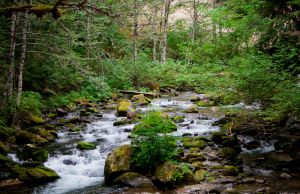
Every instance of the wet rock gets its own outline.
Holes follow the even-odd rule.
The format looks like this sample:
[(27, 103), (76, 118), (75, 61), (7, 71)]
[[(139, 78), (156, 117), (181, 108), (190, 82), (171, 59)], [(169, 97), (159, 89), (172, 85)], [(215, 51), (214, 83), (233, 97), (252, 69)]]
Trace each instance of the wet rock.
[(261, 146), (261, 142), (257, 140), (255, 140), (245, 143), (244, 147), (249, 150), (255, 149)]
[(271, 188), (269, 187), (264, 187), (256, 189), (256, 193), (270, 193)]
[(131, 122), (132, 121), (126, 118), (121, 118), (123, 119), (118, 120), (113, 123), (113, 126), (118, 126), (127, 124)]
[(211, 139), (214, 143), (219, 144), (221, 144), (223, 139), (222, 138), (225, 134), (221, 132), (213, 132), (211, 135)]
[(292, 177), (292, 176), (286, 173), (282, 173), (280, 176), (280, 178), (285, 179), (291, 179)]
[(150, 102), (151, 104), (151, 99), (145, 97), (144, 94), (136, 94), (138, 95), (134, 95), (131, 99), (132, 102), (133, 100), (134, 104), (136, 104), (138, 106), (144, 106), (149, 104)]
[(208, 192), (210, 193), (214, 193), (219, 194), (225, 190), (226, 188), (227, 187), (221, 184), (219, 185), (217, 185)]
[(187, 109), (183, 111), (186, 113), (198, 113), (199, 112), (198, 107), (197, 105), (192, 105)]
[(191, 137), (193, 135), (190, 133), (186, 133), (182, 134), (182, 137)]
[(255, 178), (244, 178), (240, 181), (243, 183), (255, 183), (255, 181), (256, 183)]
[(221, 149), (220, 156), (228, 160), (233, 161), (236, 159), (238, 153), (235, 151), (236, 150), (230, 147), (225, 147)]
[(107, 157), (105, 162), (105, 166), (104, 170), (105, 180), (107, 184), (110, 184), (114, 179), (120, 175), (125, 172), (130, 172), (131, 170), (130, 165), (131, 163), (132, 149), (131, 145), (124, 145), (122, 146), (117, 148), (112, 151)]
[(68, 165), (73, 165), (73, 166), (77, 164), (77, 162), (70, 159), (65, 159), (67, 160), (63, 160), (63, 164)]
[(152, 182), (149, 178), (146, 177), (141, 174), (133, 172), (128, 172), (118, 176), (115, 180), (114, 178), (113, 184), (117, 184), (127, 186), (134, 188), (150, 188), (154, 187), (153, 183)]
[(85, 110), (87, 110), (87, 112), (94, 113), (98, 113), (99, 111), (99, 110), (93, 107), (89, 107)]
[(229, 176), (237, 176), (239, 173), (239, 168), (235, 167), (236, 166), (231, 166), (225, 165), (222, 172), (224, 174), (222, 175)]
[(30, 125), (31, 126), (37, 125), (41, 125), (45, 123), (45, 120), (41, 117), (37, 115), (31, 114), (31, 112), (28, 116), (28, 117), (25, 122), (26, 123)]
[(20, 186), (24, 184), (25, 183), (17, 179), (8, 179), (6, 180), (0, 181), (0, 189), (3, 188), (7, 188)]
[(174, 184), (175, 180), (173, 178), (176, 173), (178, 169), (178, 166), (175, 164), (169, 161), (167, 161), (158, 167), (155, 172), (155, 180), (159, 182), (160, 184), (167, 185)]
[(205, 179), (208, 174), (209, 173), (205, 170), (197, 170), (194, 175), (194, 179), (199, 182)]
[(84, 119), (77, 116), (74, 116), (70, 118), (66, 120), (65, 119), (65, 123), (79, 124), (80, 123), (91, 123), (89, 121)]
[(180, 123), (184, 122), (185, 118), (184, 116), (180, 116), (178, 115), (172, 118), (172, 120), (176, 123)]
[(77, 146), (78, 149), (83, 150), (91, 150), (96, 149), (96, 145), (94, 143), (84, 142), (79, 142)]
[(216, 183), (226, 184), (231, 183), (236, 183), (237, 182), (236, 179), (235, 179), (232, 177), (226, 177), (224, 178), (219, 178), (214, 181)]
[(191, 102), (196, 102), (201, 100), (201, 97), (197, 95), (193, 95), (190, 99)]
[(20, 131), (16, 133), (16, 143), (19, 145), (27, 144), (29, 143), (33, 143), (38, 145), (47, 143), (49, 141), (46, 139), (41, 137), (41, 136), (33, 134), (29, 132), (25, 131)]
[(48, 157), (48, 151), (42, 148), (38, 147), (33, 144), (27, 144), (23, 147), (25, 148), (20, 149), (17, 154), (18, 157), (23, 160), (27, 160), (30, 159), (39, 163), (43, 163), (43, 162), (47, 161)]
[(186, 155), (183, 160), (189, 163), (197, 162), (201, 162), (206, 160), (202, 154), (200, 153), (190, 153)]
[(56, 111), (57, 116), (61, 117), (67, 115), (68, 114), (68, 110), (67, 112), (66, 110), (61, 108), (57, 108)]
[(116, 113), (118, 117), (122, 117), (120, 116), (126, 117), (128, 112), (128, 110), (129, 112), (131, 108), (131, 104), (130, 101), (126, 100), (123, 100), (119, 102), (117, 106), (117, 113)]
[(196, 104), (201, 107), (207, 107), (215, 105), (214, 104), (214, 102), (206, 99), (203, 100), (199, 101), (196, 103)]
[(258, 184), (264, 184), (265, 182), (265, 180), (261, 179), (255, 179), (255, 182)]
[(205, 141), (203, 141), (201, 137), (185, 137), (182, 139), (183, 145), (184, 147), (189, 148), (196, 147), (201, 149), (205, 147), (206, 144)]
[(192, 163), (192, 167), (194, 170), (198, 170), (202, 169), (203, 165), (203, 163), (198, 161)]

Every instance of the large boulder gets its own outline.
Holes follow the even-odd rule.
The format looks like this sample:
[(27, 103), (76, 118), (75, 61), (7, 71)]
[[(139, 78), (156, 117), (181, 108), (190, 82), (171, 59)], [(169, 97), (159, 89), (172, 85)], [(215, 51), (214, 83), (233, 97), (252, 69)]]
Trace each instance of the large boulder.
[(39, 166), (35, 168), (26, 168), (16, 164), (12, 169), (18, 176), (19, 179), (25, 182), (34, 183), (40, 183), (49, 182), (57, 179), (60, 178), (58, 174), (53, 170), (49, 168), (43, 166)]
[(44, 138), (39, 135), (34, 134), (26, 131), (20, 131), (16, 133), (16, 142), (19, 146), (20, 145), (31, 143), (38, 144), (38, 145), (47, 143), (48, 141), (48, 140)]
[(141, 174), (134, 172), (128, 172), (121, 175), (114, 180), (113, 183), (116, 184), (127, 186), (134, 188), (149, 188), (154, 187), (152, 181), (148, 178), (144, 176)]
[(167, 161), (158, 167), (155, 172), (155, 180), (161, 185), (171, 185), (175, 183), (174, 177), (177, 172), (179, 167), (175, 164), (169, 161)]
[(119, 102), (117, 106), (117, 116), (122, 116), (126, 117), (128, 113), (129, 112), (130, 112), (132, 108), (131, 107), (131, 102), (127, 100), (123, 100)]
[(46, 161), (48, 158), (48, 151), (45, 150), (45, 149), (38, 147), (33, 144), (27, 144), (23, 147), (25, 148), (20, 149), (17, 154), (18, 157), (23, 160), (28, 160), (30, 159), (34, 161), (42, 163)]
[(185, 137), (182, 139), (183, 145), (184, 147), (189, 148), (198, 148), (203, 149), (206, 145), (205, 141), (200, 137)]
[(145, 97), (144, 94), (136, 94), (138, 95), (134, 95), (131, 99), (131, 101), (135, 102), (133, 103), (139, 106), (149, 105), (147, 104), (151, 103), (151, 99)]
[(84, 142), (79, 142), (77, 146), (78, 149), (83, 150), (91, 150), (96, 149), (96, 145), (94, 143)]
[(131, 163), (132, 149), (131, 145), (124, 145), (122, 146), (117, 148), (112, 151), (107, 157), (105, 162), (105, 166), (104, 170), (105, 180), (107, 184), (110, 184), (115, 178), (124, 173), (127, 172), (131, 171), (131, 167), (130, 165)]

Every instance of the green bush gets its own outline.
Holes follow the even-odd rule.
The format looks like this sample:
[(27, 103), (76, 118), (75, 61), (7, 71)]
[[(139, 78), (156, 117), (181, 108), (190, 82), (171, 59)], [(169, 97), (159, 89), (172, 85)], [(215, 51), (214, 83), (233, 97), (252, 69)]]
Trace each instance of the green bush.
[[(149, 170), (152, 170), (160, 164), (166, 161), (170, 160), (174, 158), (176, 154), (176, 139), (173, 137), (162, 133), (170, 132), (170, 123), (171, 123), (170, 119), (164, 119), (161, 117), (159, 112), (151, 112), (146, 115), (142, 120), (137, 130), (134, 134), (136, 134), (132, 142), (133, 147), (133, 151), (132, 164), (136, 167), (141, 169), (145, 168)], [(174, 127), (173, 124), (172, 122), (172, 127)]]
[(26, 91), (22, 93), (20, 104), (20, 112), (25, 113), (31, 113), (35, 115), (41, 115), (42, 102), (42, 98), (40, 94), (36, 92), (30, 91)]
[(170, 118), (164, 118), (162, 117), (160, 112), (156, 112), (152, 111), (154, 112), (150, 112), (144, 116), (141, 122), (137, 125), (135, 127), (133, 131), (133, 134), (142, 135), (157, 133), (169, 133), (175, 131), (176, 131), (177, 128)]

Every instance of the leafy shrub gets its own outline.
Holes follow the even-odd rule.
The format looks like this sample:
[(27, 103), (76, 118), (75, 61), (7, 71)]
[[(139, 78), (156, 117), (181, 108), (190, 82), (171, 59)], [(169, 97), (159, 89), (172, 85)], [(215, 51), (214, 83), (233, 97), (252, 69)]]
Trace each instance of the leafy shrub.
[(162, 117), (160, 112), (154, 112), (154, 111), (145, 115), (142, 120), (141, 123), (135, 126), (133, 133), (139, 135), (143, 135), (157, 133), (167, 133), (175, 131), (177, 127), (176, 126), (172, 121), (171, 119)]
[(179, 183), (181, 182), (186, 178), (190, 176), (192, 176), (192, 170), (189, 164), (187, 163), (181, 163), (179, 166), (179, 167), (176, 171), (174, 175), (173, 173), (172, 180), (175, 182)]
[(36, 92), (30, 91), (26, 91), (22, 93), (20, 104), (20, 112), (27, 113), (31, 113), (35, 115), (41, 115), (42, 102), (42, 98), (40, 94)]
[(170, 132), (171, 128), (174, 128), (174, 124), (169, 119), (165, 119), (161, 117), (159, 112), (151, 112), (146, 115), (138, 126), (134, 133), (134, 134), (138, 135), (133, 139), (132, 144), (134, 149), (133, 152), (132, 164), (138, 168), (144, 168), (152, 170), (160, 164), (164, 162), (172, 159), (176, 154), (176, 140), (174, 137), (164, 134), (160, 134), (163, 133)]

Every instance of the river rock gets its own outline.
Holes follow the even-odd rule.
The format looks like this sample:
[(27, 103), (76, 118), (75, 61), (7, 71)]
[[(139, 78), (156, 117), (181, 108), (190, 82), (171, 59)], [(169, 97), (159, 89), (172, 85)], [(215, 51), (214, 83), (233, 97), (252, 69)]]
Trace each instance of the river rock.
[(203, 141), (201, 137), (184, 137), (182, 138), (183, 146), (187, 148), (191, 148), (196, 147), (202, 149), (204, 148), (206, 144), (204, 140)]
[(154, 187), (154, 186), (151, 180), (145, 176), (144, 176), (141, 174), (134, 172), (128, 172), (118, 176), (115, 180), (114, 178), (113, 184), (118, 184), (131, 187), (134, 188), (150, 188)]
[(293, 178), (292, 177), (292, 176), (286, 173), (282, 173), (280, 176), (280, 178), (287, 179)]
[(197, 105), (192, 105), (187, 109), (183, 111), (186, 113), (198, 113), (199, 112), (198, 107)]
[(42, 163), (46, 161), (47, 161), (48, 157), (48, 151), (42, 148), (38, 147), (33, 144), (27, 144), (23, 147), (25, 148), (20, 149), (17, 154), (18, 157), (23, 160), (27, 160), (30, 159), (37, 162)]
[(227, 187), (221, 184), (220, 184), (218, 185), (217, 185), (208, 192), (210, 193), (214, 193), (219, 194), (223, 192)]
[(179, 167), (175, 164), (169, 161), (167, 161), (158, 167), (155, 172), (155, 180), (159, 182), (159, 184), (166, 185), (170, 185), (174, 184), (175, 180), (173, 178), (177, 171)]
[(151, 103), (151, 99), (145, 97), (144, 94), (136, 94), (138, 95), (134, 95), (131, 99), (131, 101), (133, 101), (135, 105), (142, 106), (149, 105), (147, 104)]
[(83, 150), (91, 150), (96, 149), (96, 145), (94, 143), (84, 142), (79, 142), (77, 146), (78, 149)]
[(126, 117), (128, 112), (129, 110), (130, 112), (131, 106), (131, 102), (128, 100), (123, 100), (119, 102), (117, 106), (117, 113), (116, 113), (119, 118), (121, 116)]
[(25, 183), (17, 179), (8, 179), (6, 180), (0, 181), (0, 189), (3, 188), (10, 188), (20, 186), (24, 184)]
[(198, 162), (206, 161), (205, 160), (205, 159), (202, 153), (189, 153), (182, 159), (185, 161), (189, 163)]
[(251, 178), (244, 178), (240, 181), (243, 183), (248, 183), (246, 184), (251, 183), (255, 183), (255, 181), (256, 183), (255, 178), (249, 177)]
[(115, 178), (122, 174), (122, 173), (131, 171), (130, 163), (131, 164), (132, 149), (131, 145), (124, 145), (122, 146), (117, 148), (112, 151), (107, 157), (105, 162), (105, 166), (104, 171), (105, 179), (106, 183), (110, 184)]
[(16, 133), (16, 143), (19, 145), (27, 144), (29, 143), (33, 143), (38, 145), (47, 143), (48, 142), (47, 139), (41, 137), (41, 136), (33, 134), (29, 132), (25, 131), (20, 131)]
[(178, 116), (175, 116), (171, 119), (176, 123), (180, 123), (184, 122), (185, 118), (184, 116), (176, 115)]
[(61, 117), (67, 115), (68, 114), (68, 110), (67, 112), (66, 110), (61, 108), (57, 108), (56, 111), (57, 116)]
[(205, 170), (201, 169), (202, 170), (197, 170), (194, 174), (194, 179), (199, 182), (205, 179), (208, 174), (209, 173)]

